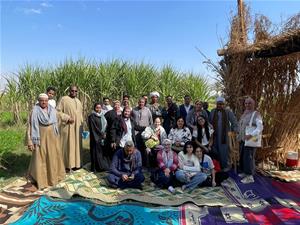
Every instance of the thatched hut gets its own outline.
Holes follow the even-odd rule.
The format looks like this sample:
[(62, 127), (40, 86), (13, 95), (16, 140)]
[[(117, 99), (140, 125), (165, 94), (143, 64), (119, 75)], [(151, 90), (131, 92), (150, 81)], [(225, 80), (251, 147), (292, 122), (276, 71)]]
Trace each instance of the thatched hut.
[[(290, 18), (277, 35), (272, 35), (272, 23), (264, 16), (256, 16), (254, 23), (254, 42), (250, 44), (247, 35), (251, 24), (249, 11), (243, 3), (239, 0), (239, 12), (237, 16), (233, 17), (229, 42), (224, 48), (218, 51), (218, 55), (223, 57), (216, 70), (218, 74), (223, 87), (223, 92), (231, 108), (239, 116), (243, 110), (243, 101), (246, 96), (250, 96), (257, 101), (259, 110), (263, 116), (264, 124), (265, 128), (263, 132), (271, 134), (269, 142), (271, 146), (270, 152), (274, 152), (276, 154), (270, 154), (271, 158), (278, 160), (284, 163), (286, 152), (292, 150), (296, 151), (300, 149), (299, 143), (300, 125), (300, 28), (300, 14)], [(258, 157), (263, 153), (258, 152)]]

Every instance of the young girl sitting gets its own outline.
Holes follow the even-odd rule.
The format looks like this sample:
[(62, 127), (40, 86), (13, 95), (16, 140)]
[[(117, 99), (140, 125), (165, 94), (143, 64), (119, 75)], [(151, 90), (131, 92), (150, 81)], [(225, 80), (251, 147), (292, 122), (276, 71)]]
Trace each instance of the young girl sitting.
[(176, 178), (179, 182), (183, 183), (182, 190), (186, 190), (186, 189), (190, 191), (197, 187), (200, 184), (206, 180), (207, 176), (205, 173), (201, 172), (198, 158), (194, 155), (194, 149), (192, 144), (193, 143), (189, 141), (185, 143), (183, 150), (178, 154), (179, 168), (176, 172)]

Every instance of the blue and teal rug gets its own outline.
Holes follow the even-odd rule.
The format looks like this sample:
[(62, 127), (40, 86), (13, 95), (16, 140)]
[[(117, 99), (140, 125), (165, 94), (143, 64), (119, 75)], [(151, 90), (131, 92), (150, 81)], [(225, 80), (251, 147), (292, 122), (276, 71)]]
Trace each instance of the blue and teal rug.
[(125, 225), (164, 224), (171, 224), (175, 225), (180, 224), (186, 224), (181, 220), (185, 218), (185, 213), (181, 211), (182, 207), (168, 207), (167, 209), (161, 208), (154, 208), (139, 206), (140, 205), (123, 204), (112, 206), (102, 206), (86, 200), (56, 200), (44, 196), (34, 202), (31, 206), (15, 224), (26, 224), (30, 225), (37, 224), (48, 224), (46, 225), (54, 224), (58, 225), (59, 224), (96, 224), (119, 225), (127, 224)]

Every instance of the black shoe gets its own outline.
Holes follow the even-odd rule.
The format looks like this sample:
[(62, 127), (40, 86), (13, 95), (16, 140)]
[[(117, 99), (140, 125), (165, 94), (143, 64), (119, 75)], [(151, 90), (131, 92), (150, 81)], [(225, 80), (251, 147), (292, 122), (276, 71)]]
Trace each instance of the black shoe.
[(118, 188), (118, 186), (113, 184), (108, 183), (108, 187), (116, 189)]
[(140, 185), (136, 187), (138, 188), (136, 189), (143, 190), (143, 186), (141, 185)]

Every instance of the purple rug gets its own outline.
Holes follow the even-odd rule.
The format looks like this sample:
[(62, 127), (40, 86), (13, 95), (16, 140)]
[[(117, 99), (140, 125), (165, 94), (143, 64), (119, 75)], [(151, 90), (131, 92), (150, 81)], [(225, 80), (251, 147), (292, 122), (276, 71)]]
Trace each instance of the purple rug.
[[(271, 178), (255, 175), (255, 183), (245, 184), (240, 182), (240, 177), (231, 172), (229, 177), (222, 185), (228, 196), (235, 202), (237, 206), (241, 207), (244, 217), (249, 223), (256, 224), (300, 224), (300, 182), (287, 183), (271, 179)], [(230, 208), (224, 215), (230, 218), (231, 218), (233, 213)], [(219, 224), (218, 222), (210, 224)]]

